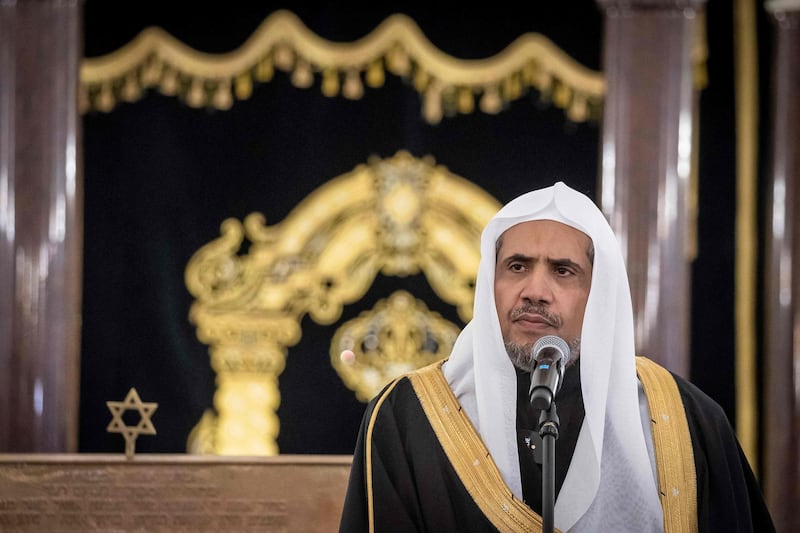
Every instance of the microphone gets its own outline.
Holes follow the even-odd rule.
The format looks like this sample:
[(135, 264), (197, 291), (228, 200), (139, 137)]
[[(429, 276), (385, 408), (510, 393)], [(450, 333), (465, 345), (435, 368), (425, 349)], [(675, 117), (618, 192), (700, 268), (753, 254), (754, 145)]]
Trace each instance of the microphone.
[(534, 345), (532, 351), (535, 366), (531, 373), (531, 383), (529, 391), (529, 396), (531, 404), (535, 409), (548, 410), (562, 383), (564, 368), (569, 357), (570, 351), (568, 344), (558, 336), (548, 335), (540, 338)]

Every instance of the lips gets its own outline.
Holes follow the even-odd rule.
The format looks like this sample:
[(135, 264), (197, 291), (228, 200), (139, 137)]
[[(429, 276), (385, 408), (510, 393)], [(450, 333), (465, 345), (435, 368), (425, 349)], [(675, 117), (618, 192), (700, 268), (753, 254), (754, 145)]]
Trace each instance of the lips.
[(521, 323), (524, 325), (530, 325), (534, 327), (555, 327), (555, 325), (544, 317), (542, 315), (530, 313), (523, 313), (512, 320), (516, 323)]

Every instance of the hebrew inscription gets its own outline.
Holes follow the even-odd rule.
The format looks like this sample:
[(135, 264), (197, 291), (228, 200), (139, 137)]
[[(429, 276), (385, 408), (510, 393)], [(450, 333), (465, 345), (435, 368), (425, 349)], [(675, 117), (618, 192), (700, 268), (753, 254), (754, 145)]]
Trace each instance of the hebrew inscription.
[(311, 456), (294, 460), (289, 456), (274, 458), (216, 460), (185, 460), (186, 456), (157, 456), (142, 462), (139, 455), (133, 462), (122, 457), (72, 456), (67, 460), (11, 461), (7, 455), (0, 458), (0, 531), (75, 531), (177, 531), (208, 532), (230, 531), (251, 532), (336, 531), (350, 464), (350, 457), (327, 456), (316, 460)]

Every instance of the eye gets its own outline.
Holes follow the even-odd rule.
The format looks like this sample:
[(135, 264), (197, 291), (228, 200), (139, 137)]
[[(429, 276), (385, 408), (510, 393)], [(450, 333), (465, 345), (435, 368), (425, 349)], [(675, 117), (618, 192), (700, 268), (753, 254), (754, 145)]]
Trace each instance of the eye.
[(556, 266), (554, 269), (555, 273), (560, 276), (568, 276), (573, 274), (574, 272), (569, 268), (565, 266)]
[(513, 262), (511, 263), (510, 263), (508, 268), (513, 272), (523, 272), (525, 269), (525, 265), (522, 263), (517, 262)]

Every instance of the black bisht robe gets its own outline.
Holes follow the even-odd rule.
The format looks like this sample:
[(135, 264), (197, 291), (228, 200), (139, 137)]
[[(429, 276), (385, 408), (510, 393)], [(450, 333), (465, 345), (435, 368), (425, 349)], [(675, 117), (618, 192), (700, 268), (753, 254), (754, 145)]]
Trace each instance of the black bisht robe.
[[(408, 377), (403, 377), (379, 394), (367, 405), (358, 437), (340, 525), (340, 533), (369, 532), (367, 489), (370, 482), (374, 515), (374, 532), (488, 532), (497, 530), (473, 500), (451, 464), (428, 419)], [(673, 374), (684, 405), (693, 447), (697, 484), (698, 532), (775, 532), (759, 486), (740, 447), (730, 424), (721, 407), (691, 383)], [(371, 420), (372, 426), (370, 447), (371, 465), (366, 465), (366, 434)]]

